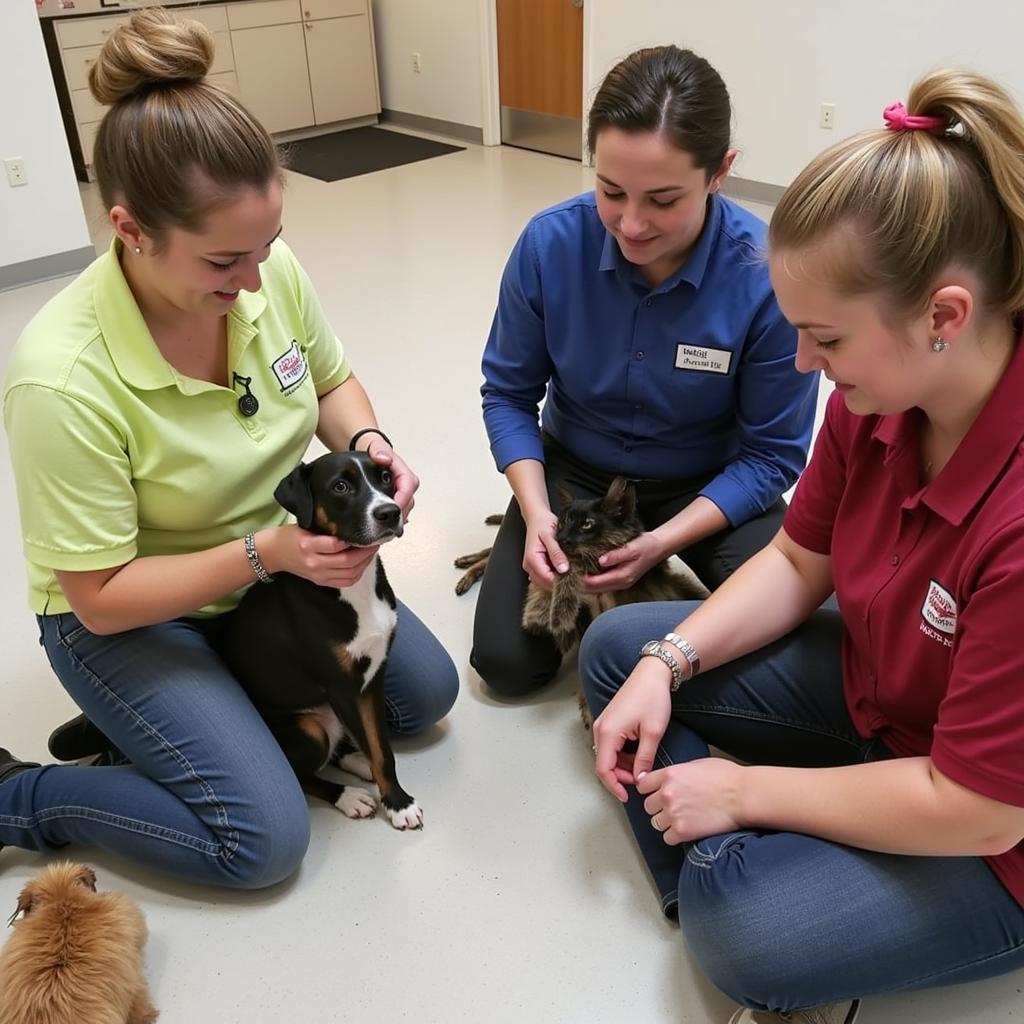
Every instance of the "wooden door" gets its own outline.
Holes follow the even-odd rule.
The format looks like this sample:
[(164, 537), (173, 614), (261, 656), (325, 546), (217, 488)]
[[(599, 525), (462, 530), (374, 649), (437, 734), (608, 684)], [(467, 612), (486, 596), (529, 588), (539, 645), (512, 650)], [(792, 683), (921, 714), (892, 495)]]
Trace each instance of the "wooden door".
[(502, 142), (579, 159), (581, 155), (583, 0), (496, 0)]

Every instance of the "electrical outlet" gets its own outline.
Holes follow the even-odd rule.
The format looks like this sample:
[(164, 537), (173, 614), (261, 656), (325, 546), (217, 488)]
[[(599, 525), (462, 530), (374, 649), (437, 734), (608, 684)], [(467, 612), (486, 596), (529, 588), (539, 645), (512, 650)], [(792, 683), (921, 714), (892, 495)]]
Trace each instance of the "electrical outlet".
[(833, 129), (835, 117), (835, 104), (823, 103), (820, 109), (820, 127), (824, 129)]
[(27, 175), (23, 158), (18, 157), (4, 160), (8, 180), (11, 187), (15, 187), (27, 185)]
[(412, 69), (414, 73), (421, 73), (421, 60), (419, 52), (412, 52)]

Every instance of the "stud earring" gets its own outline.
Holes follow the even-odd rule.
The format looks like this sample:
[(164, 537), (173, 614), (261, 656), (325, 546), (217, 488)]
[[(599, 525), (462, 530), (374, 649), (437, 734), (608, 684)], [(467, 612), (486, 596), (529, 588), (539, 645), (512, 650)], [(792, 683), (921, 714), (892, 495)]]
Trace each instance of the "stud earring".
[(141, 247), (137, 246), (134, 249), (135, 254), (140, 255), (142, 254), (142, 250)]
[(932, 341), (931, 346), (932, 351), (936, 353), (941, 353), (949, 348), (949, 344), (940, 337), (937, 337)]

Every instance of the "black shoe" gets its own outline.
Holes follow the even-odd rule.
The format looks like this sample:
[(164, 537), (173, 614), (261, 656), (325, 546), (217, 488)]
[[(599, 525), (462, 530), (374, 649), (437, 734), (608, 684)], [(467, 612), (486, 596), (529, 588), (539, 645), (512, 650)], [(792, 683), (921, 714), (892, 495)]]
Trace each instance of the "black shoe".
[(57, 760), (66, 762), (79, 760), (104, 753), (112, 747), (112, 743), (99, 728), (94, 725), (82, 714), (55, 729), (51, 734), (48, 741), (48, 749)]
[(21, 761), (16, 758), (5, 748), (0, 748), (0, 784), (22, 771), (32, 768), (40, 767), (39, 763)]

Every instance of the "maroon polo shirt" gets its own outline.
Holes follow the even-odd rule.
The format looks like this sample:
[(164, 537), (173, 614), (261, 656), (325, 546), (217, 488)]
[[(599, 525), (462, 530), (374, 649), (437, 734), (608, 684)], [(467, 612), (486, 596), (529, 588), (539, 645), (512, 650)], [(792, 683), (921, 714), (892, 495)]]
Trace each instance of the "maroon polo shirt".
[[(831, 555), (835, 588), (843, 619), (843, 679), (846, 702), (860, 735), (880, 737), (897, 756), (930, 756), (938, 770), (961, 785), (1000, 802), (1024, 807), (1024, 378), (1024, 345), (1019, 345), (1011, 363), (973, 426), (936, 479), (922, 488), (919, 479), (919, 409), (891, 416), (856, 416), (848, 411), (840, 393), (831, 396), (809, 465), (800, 480), (784, 523), (788, 536), (811, 551)], [(1019, 902), (1024, 906), (1024, 843), (986, 862)]]

